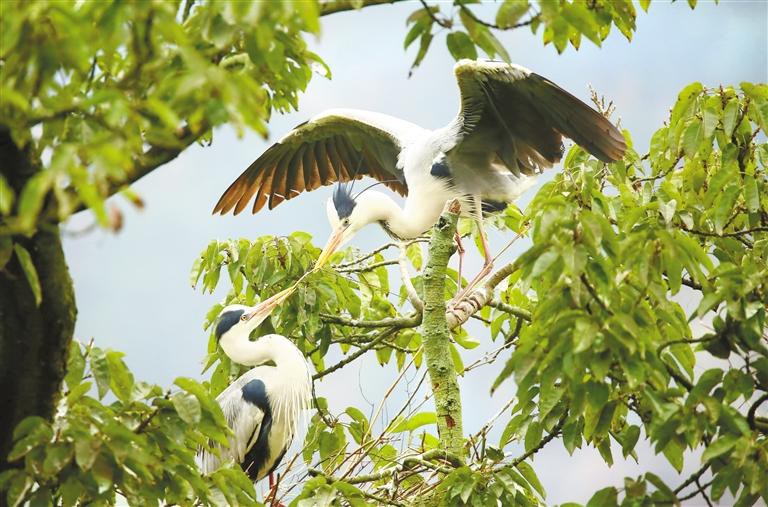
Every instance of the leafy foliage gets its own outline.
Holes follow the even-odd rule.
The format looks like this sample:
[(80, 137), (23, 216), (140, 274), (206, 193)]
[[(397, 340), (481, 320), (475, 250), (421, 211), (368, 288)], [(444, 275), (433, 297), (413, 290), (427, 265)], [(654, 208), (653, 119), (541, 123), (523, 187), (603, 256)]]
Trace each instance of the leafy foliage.
[(119, 495), (132, 504), (156, 504), (160, 502), (187, 504), (198, 502), (209, 505), (255, 504), (256, 496), (253, 484), (238, 466), (223, 467), (209, 476), (201, 476), (195, 458), (198, 447), (209, 449), (213, 442), (227, 444), (228, 427), (219, 406), (204, 386), (189, 378), (179, 378), (174, 382), (182, 390), (165, 391), (159, 386), (136, 381), (122, 360), (122, 353), (72, 342), (67, 367), (66, 387), (55, 420), (51, 423), (39, 417), (29, 417), (15, 428), (15, 444), (7, 459), (16, 466), (0, 474), (0, 491), (5, 491), (6, 505), (114, 505)]
[[(298, 94), (306, 88), (314, 69), (329, 77), (330, 73), (320, 58), (307, 49), (302, 33), (318, 33), (319, 5), (314, 2), (275, 2), (268, 4), (257, 2), (184, 2), (152, 1), (129, 3), (116, 1), (94, 2), (41, 1), (4, 3), (0, 39), (2, 132), (8, 134), (33, 168), (32, 174), (9, 170), (0, 175), (0, 236), (33, 234), (41, 220), (59, 222), (84, 207), (92, 210), (99, 225), (117, 230), (122, 224), (118, 208), (107, 209), (105, 198), (119, 190), (132, 203), (141, 207), (141, 198), (123, 188), (198, 141), (211, 141), (212, 128), (227, 123), (242, 133), (246, 127), (266, 136), (266, 122), (273, 111), (288, 111), (298, 107)], [(1, 269), (10, 257), (0, 254)], [(12, 247), (6, 240), (1, 245), (3, 252)]]
[[(463, 58), (476, 59), (480, 51), (490, 58), (499, 58), (508, 62), (509, 54), (494, 34), (494, 32), (527, 27), (535, 34), (541, 29), (544, 45), (552, 43), (558, 53), (563, 53), (569, 45), (578, 50), (584, 37), (599, 47), (614, 27), (630, 41), (636, 28), (637, 11), (632, 0), (603, 0), (593, 1), (571, 0), (505, 0), (499, 5), (494, 19), (486, 20), (477, 14), (477, 2), (473, 0), (455, 0), (447, 10), (438, 2), (432, 5), (422, 1), (423, 7), (414, 11), (406, 20), (410, 28), (404, 42), (405, 49), (419, 40), (418, 50), (412, 65), (412, 70), (422, 62), (437, 33), (447, 30), (446, 43), (450, 54), (457, 60)], [(641, 0), (640, 4), (645, 11), (649, 8), (650, 0)], [(692, 0), (688, 3), (693, 8), (696, 2)]]
[[(678, 471), (682, 470), (685, 450), (701, 450), (701, 465), (713, 475), (710, 494), (717, 501), (728, 487), (743, 505), (768, 495), (763, 478), (768, 468), (768, 420), (754, 415), (758, 406), (766, 400), (766, 303), (768, 299), (768, 178), (768, 144), (755, 141), (766, 126), (768, 86), (743, 83), (740, 91), (732, 88), (708, 89), (696, 82), (682, 90), (667, 125), (654, 133), (649, 154), (641, 157), (631, 150), (622, 162), (606, 165), (591, 159), (577, 146), (566, 157), (564, 171), (540, 190), (527, 212), (532, 218), (532, 247), (516, 261), (521, 280), (509, 286), (536, 297), (531, 324), (522, 331), (518, 344), (496, 384), (514, 374), (519, 397), (502, 444), (511, 436), (524, 435), (526, 446), (539, 440), (541, 429), (551, 428), (561, 413), (568, 414), (561, 436), (569, 453), (586, 443), (597, 447), (606, 462), (612, 463), (611, 440), (620, 446), (625, 457), (632, 454), (642, 432)], [(649, 473), (624, 490), (627, 504), (648, 495), (657, 502), (676, 498), (658, 478)], [(698, 337), (690, 322), (711, 320), (712, 331)], [(616, 504), (616, 490), (600, 492), (596, 505)], [(696, 301), (690, 310), (680, 305), (684, 300)]]
[[(768, 399), (768, 355), (766, 329), (768, 234), (768, 145), (768, 87), (744, 83), (736, 88), (707, 89), (696, 82), (682, 90), (668, 123), (653, 136), (646, 156), (630, 150), (623, 161), (607, 165), (590, 158), (578, 146), (570, 150), (561, 173), (542, 188), (524, 214), (512, 206), (494, 221), (499, 228), (530, 236), (531, 248), (503, 271), (504, 288), (478, 312), (497, 348), (482, 359), (466, 366), (462, 352), (481, 343), (459, 327), (451, 331), (446, 370), (454, 376), (507, 359), (491, 389), (514, 377), (517, 392), (506, 408), (476, 434), (466, 436), (459, 455), (448, 452), (436, 432), (438, 414), (410, 400), (385, 421), (379, 409), (369, 417), (355, 406), (333, 412), (325, 399), (317, 397), (301, 455), (308, 470), (294, 479), (302, 484), (293, 505), (410, 504), (419, 500), (448, 505), (544, 505), (546, 495), (528, 459), (556, 439), (570, 452), (593, 445), (610, 465), (615, 448), (633, 458), (639, 442), (648, 442), (680, 472), (686, 459), (699, 461), (699, 470), (679, 485), (669, 485), (650, 472), (596, 492), (587, 506), (673, 504), (699, 494), (717, 501), (729, 490), (741, 506), (768, 499), (764, 478), (768, 472), (768, 422), (758, 411)], [(186, 2), (26, 2), (3, 8), (0, 43), (2, 135), (9, 137), (26, 163), (0, 176), (0, 269), (16, 258), (39, 306), (45, 299), (31, 254), (17, 239), (88, 207), (102, 226), (119, 228), (119, 213), (107, 208), (105, 198), (119, 191), (137, 206), (141, 200), (126, 187), (196, 142), (210, 140), (213, 127), (226, 123), (265, 134), (270, 112), (294, 109), (314, 70), (329, 74), (319, 57), (308, 51), (302, 35), (317, 32), (319, 15), (379, 3), (366, 0), (292, 3)], [(226, 442), (227, 428), (214, 397), (244, 370), (227, 359), (211, 336), (205, 369), (213, 368), (210, 385), (178, 378), (173, 392), (135, 381), (117, 352), (72, 344), (59, 413), (52, 423), (35, 416), (18, 425), (9, 460), (15, 467), (0, 474), (0, 488), (9, 504), (114, 504), (120, 494), (133, 503), (255, 504), (254, 486), (234, 464), (202, 477), (193, 459), (198, 448)], [(395, 363), (401, 376), (425, 363), (425, 333), (420, 327), (425, 259), (419, 239), (394, 259), (387, 245), (366, 256), (352, 250), (336, 254), (334, 268), (310, 275), (257, 333), (277, 331), (291, 338), (313, 363), (319, 380), (372, 351), (380, 364)], [(631, 1), (504, 0), (492, 21), (483, 20), (474, 2), (458, 0), (450, 8), (425, 3), (407, 19), (406, 47), (420, 41), (413, 67), (421, 63), (438, 32), (446, 30), (446, 46), (454, 58), (509, 57), (493, 32), (527, 26), (560, 52), (586, 38), (599, 46), (614, 27), (631, 40), (637, 12)], [(191, 284), (213, 293), (225, 269), (232, 289), (205, 317), (206, 330), (226, 303), (254, 304), (293, 284), (309, 269), (319, 252), (307, 234), (296, 232), (287, 237), (212, 241), (193, 264)], [(456, 273), (448, 270), (444, 297), (455, 294)], [(489, 431), (500, 420), (505, 424), (499, 442), (489, 441)], [(468, 221), (458, 226), (462, 235), (472, 231)], [(696, 332), (703, 319), (708, 333)], [(390, 277), (400, 267), (399, 284)]]

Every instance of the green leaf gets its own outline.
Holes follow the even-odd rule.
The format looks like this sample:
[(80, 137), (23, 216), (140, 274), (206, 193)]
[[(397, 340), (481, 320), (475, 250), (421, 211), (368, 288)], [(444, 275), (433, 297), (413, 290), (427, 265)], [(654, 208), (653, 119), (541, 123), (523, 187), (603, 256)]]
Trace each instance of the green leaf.
[(134, 380), (133, 376), (130, 372), (121, 358), (125, 353), (110, 350), (106, 354), (106, 359), (109, 371), (110, 379), (110, 386), (112, 390), (119, 399), (124, 402), (130, 401)]
[(46, 448), (45, 457), (43, 464), (43, 473), (48, 476), (53, 476), (59, 473), (71, 460), (73, 456), (73, 447), (68, 443), (57, 443)]
[(104, 397), (109, 390), (110, 382), (110, 372), (105, 352), (101, 349), (97, 347), (92, 347), (89, 354), (90, 356), (90, 368), (97, 385), (98, 395), (100, 399)]
[(639, 439), (640, 433), (640, 427), (633, 425), (627, 427), (623, 433), (621, 442), (622, 446), (622, 452), (625, 458), (630, 455), (633, 450)]
[(729, 99), (729, 100), (724, 109), (723, 116), (723, 130), (727, 138), (730, 138), (734, 131), (739, 114), (739, 102), (735, 99)]
[(13, 462), (23, 457), (33, 449), (50, 441), (53, 435), (53, 431), (47, 422), (42, 417), (32, 416), (25, 419), (18, 425), (14, 431), (14, 445), (7, 457), (8, 462)]
[(538, 257), (533, 265), (530, 277), (534, 279), (543, 273), (558, 259), (559, 255), (558, 253), (552, 250), (549, 250)]
[(694, 117), (694, 119), (685, 130), (683, 136), (682, 147), (685, 154), (689, 157), (693, 157), (695, 156), (704, 137), (704, 128), (700, 119)]
[(8, 236), (4, 236), (0, 235), (0, 271), (2, 271), (10, 260), (14, 252), (12, 239)]
[(29, 230), (33, 228), (43, 204), (43, 200), (53, 182), (52, 171), (41, 171), (30, 178), (22, 190), (19, 199), (17, 210), (17, 214), (20, 220), (20, 227), (24, 230)]
[(579, 32), (583, 34), (595, 44), (601, 47), (601, 41), (598, 23), (595, 14), (583, 4), (575, 2), (563, 4), (562, 13), (563, 18), (567, 20), (569, 24), (576, 28)]
[(15, 198), (15, 194), (13, 190), (2, 175), (0, 175), (0, 216), (10, 214)]
[(176, 392), (171, 396), (171, 400), (176, 411), (181, 418), (183, 420), (189, 424), (194, 425), (199, 423), (201, 418), (201, 409), (200, 404), (196, 396), (186, 392)]
[(743, 191), (744, 199), (747, 209), (751, 213), (755, 213), (759, 211), (760, 207), (760, 203), (757, 183), (755, 177), (749, 173), (744, 176), (744, 184)]
[(517, 24), (522, 17), (530, 8), (528, 0), (504, 0), (503, 4), (498, 9), (496, 17), (496, 24), (503, 29), (509, 28)]
[(446, 42), (449, 51), (455, 60), (459, 60), (464, 58), (473, 59), (477, 59), (477, 52), (475, 46), (470, 37), (466, 32), (458, 31), (453, 31), (447, 37)]
[(740, 438), (738, 435), (729, 434), (720, 438), (707, 447), (700, 458), (703, 462), (712, 460), (712, 459), (722, 455), (729, 451), (733, 448)]
[(78, 437), (76, 441), (74, 449), (76, 464), (84, 471), (88, 471), (94, 463), (101, 445), (99, 440), (95, 439), (88, 433)]
[(70, 390), (81, 383), (83, 379), (83, 375), (85, 368), (85, 359), (81, 350), (80, 343), (73, 339), (70, 343), (67, 362), (67, 372), (65, 378), (65, 383)]
[(675, 469), (679, 473), (681, 473), (683, 468), (684, 463), (683, 448), (676, 440), (671, 440), (666, 446), (663, 451), (664, 456), (666, 457), (669, 462)]
[(696, 98), (702, 93), (704, 89), (702, 84), (698, 82), (694, 82), (685, 87), (678, 96), (678, 100), (673, 108), (670, 118), (670, 126), (673, 127), (680, 122), (686, 120), (692, 113)]
[[(704, 138), (709, 139), (713, 134), (719, 123), (721, 113), (719, 109), (708, 105), (702, 111), (704, 131)], [(718, 97), (711, 97), (716, 99)]]
[(9, 507), (16, 507), (22, 504), (27, 494), (31, 489), (34, 483), (33, 477), (25, 473), (18, 473), (10, 482), (7, 493), (7, 499)]
[(425, 33), (431, 31), (432, 21), (428, 16), (425, 20), (420, 20), (413, 25), (407, 34), (404, 40), (404, 49), (407, 49), (414, 41)]
[(618, 495), (616, 488), (612, 487), (607, 487), (596, 492), (587, 503), (585, 507), (612, 507), (617, 505)]
[(36, 268), (28, 251), (19, 243), (15, 243), (13, 246), (17, 258), (26, 278), (34, 297), (36, 306), (40, 306), (42, 299), (42, 294), (41, 287)]
[(527, 452), (539, 445), (542, 439), (542, 433), (543, 429), (540, 422), (534, 421), (529, 424), (525, 437), (524, 442), (525, 451)]
[(462, 348), (470, 350), (475, 348), (480, 345), (480, 341), (470, 336), (464, 332), (458, 332), (453, 334), (454, 339)]
[(429, 32), (424, 32), (420, 39), (420, 45), (416, 56), (411, 66), (410, 74), (422, 62), (424, 57), (425, 57), (433, 39), (433, 35)]
[(546, 493), (537, 476), (535, 472), (531, 466), (527, 463), (523, 461), (518, 464), (517, 468), (520, 472), (536, 491), (540, 494), (542, 498), (546, 498)]
[(391, 432), (396, 433), (407, 431), (413, 431), (418, 428), (427, 425), (436, 424), (436, 414), (433, 412), (421, 412), (411, 416), (408, 420), (403, 420), (396, 424), (391, 430)]
[(450, 351), (452, 360), (456, 373), (460, 375), (464, 372), (464, 366), (463, 361), (461, 355), (458, 350), (452, 342), (450, 345)]

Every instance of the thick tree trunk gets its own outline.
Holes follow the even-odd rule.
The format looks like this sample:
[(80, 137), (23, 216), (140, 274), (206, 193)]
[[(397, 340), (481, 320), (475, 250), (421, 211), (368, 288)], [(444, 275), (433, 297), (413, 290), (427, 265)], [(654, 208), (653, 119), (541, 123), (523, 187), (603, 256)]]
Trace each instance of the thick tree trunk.
[[(58, 225), (43, 224), (31, 238), (16, 236), (11, 239), (29, 252), (40, 281), (42, 300), (38, 307), (33, 292), (16, 255), (0, 270), (0, 401), (0, 471), (9, 466), (5, 458), (11, 449), (13, 429), (25, 417), (35, 415), (50, 418), (53, 414), (64, 375), (68, 348), (72, 339), (76, 315), (74, 290), (65, 260)], [(0, 128), (0, 153), (3, 174), (18, 193), (35, 169), (26, 154), (17, 149), (7, 132)]]
[(429, 248), (429, 260), (423, 275), (423, 291), (424, 311), (422, 324), (424, 353), (435, 399), (437, 425), (442, 449), (456, 456), (462, 456), (463, 436), (461, 396), (450, 348), (450, 336), (446, 320), (445, 289), (446, 266), (453, 251), (453, 239), (458, 217), (458, 202), (453, 202), (443, 214), (434, 228)]

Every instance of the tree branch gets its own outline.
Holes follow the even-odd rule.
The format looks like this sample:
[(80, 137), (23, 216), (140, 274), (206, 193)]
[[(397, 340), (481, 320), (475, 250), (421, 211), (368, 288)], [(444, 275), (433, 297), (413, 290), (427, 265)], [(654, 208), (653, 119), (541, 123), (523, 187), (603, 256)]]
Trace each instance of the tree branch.
[(487, 305), (497, 309), (529, 322), (532, 320), (532, 316), (530, 312), (524, 309), (507, 304), (497, 300), (490, 300)]
[(378, 268), (397, 264), (398, 262), (397, 260), (393, 260), (385, 260), (362, 266), (355, 267), (337, 268), (336, 271), (342, 273), (359, 273), (366, 272), (374, 270)]
[(367, 344), (334, 365), (327, 368), (313, 375), (311, 380), (317, 380), (345, 366), (355, 360), (366, 352), (374, 348), (389, 336), (399, 330), (401, 328), (391, 327), (384, 330), (377, 336)]
[(560, 431), (564, 425), (568, 414), (568, 410), (566, 410), (550, 433), (546, 436), (534, 447), (508, 464), (505, 464), (504, 467), (516, 467), (521, 463), (539, 451), (558, 435), (559, 435)]
[(353, 10), (360, 10), (366, 7), (369, 7), (377, 5), (398, 3), (405, 0), (363, 0), (362, 5), (352, 0), (333, 0), (325, 2), (321, 2), (320, 7), (320, 16), (325, 16), (341, 12)]
[(434, 228), (429, 248), (429, 259), (423, 274), (423, 291), (424, 311), (422, 326), (424, 356), (433, 389), (440, 449), (456, 455), (461, 454), (463, 442), (462, 408), (460, 391), (451, 354), (449, 329), (446, 316), (445, 291), (446, 267), (454, 247), (453, 239), (460, 209), (459, 202), (454, 200), (448, 204)]
[(423, 312), (424, 305), (417, 292), (411, 280), (410, 274), (407, 267), (407, 251), (405, 246), (401, 244), (398, 260), (400, 271), (402, 284), (405, 287), (408, 299), (414, 308), (419, 312)]
[(372, 328), (393, 327), (397, 329), (411, 328), (420, 325), (422, 320), (422, 316), (420, 312), (416, 312), (406, 317), (388, 318), (377, 320), (370, 320), (353, 319), (341, 316), (326, 314), (320, 314), (320, 318), (323, 322), (352, 327), (365, 328)]
[(747, 415), (747, 421), (749, 425), (752, 430), (760, 431), (763, 433), (768, 433), (765, 429), (759, 427), (755, 420), (756, 416), (756, 412), (760, 405), (768, 401), (768, 393), (765, 393), (752, 404), (749, 409)]

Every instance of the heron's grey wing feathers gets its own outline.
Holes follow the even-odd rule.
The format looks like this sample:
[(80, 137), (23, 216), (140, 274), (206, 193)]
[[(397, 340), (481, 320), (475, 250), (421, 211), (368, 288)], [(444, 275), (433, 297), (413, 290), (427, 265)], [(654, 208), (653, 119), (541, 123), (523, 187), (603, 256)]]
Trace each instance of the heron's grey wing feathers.
[(339, 181), (347, 181), (367, 175), (385, 183), (389, 187), (404, 196), (407, 191), (402, 169), (398, 165), (398, 157), (403, 148), (424, 134), (425, 130), (406, 121), (378, 113), (355, 110), (330, 110), (298, 126), (258, 157), (224, 193), (214, 208), (214, 213), (240, 212), (253, 200), (252, 212), (256, 214), (266, 203), (270, 209), (283, 201), (310, 190)]
[(219, 447), (220, 458), (203, 450), (201, 458), (201, 467), (204, 473), (210, 473), (218, 469), (221, 463), (231, 460), (239, 464), (242, 463), (247, 452), (255, 444), (264, 416), (264, 412), (254, 405), (241, 402), (243, 385), (251, 378), (246, 374), (229, 386), (217, 397), (217, 401), (220, 405), (226, 421), (233, 434), (229, 441), (229, 448)]
[(551, 165), (562, 157), (562, 136), (569, 137), (602, 161), (614, 161), (622, 156), (626, 148), (622, 134), (607, 119), (580, 100), (550, 81), (519, 66), (498, 62), (479, 62), (463, 60), (456, 65), (455, 71), (461, 94), (461, 110), (455, 121), (459, 142), (452, 148), (463, 155), (475, 153), (492, 152), (513, 174), (533, 174)]

